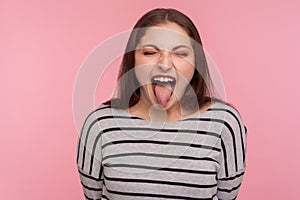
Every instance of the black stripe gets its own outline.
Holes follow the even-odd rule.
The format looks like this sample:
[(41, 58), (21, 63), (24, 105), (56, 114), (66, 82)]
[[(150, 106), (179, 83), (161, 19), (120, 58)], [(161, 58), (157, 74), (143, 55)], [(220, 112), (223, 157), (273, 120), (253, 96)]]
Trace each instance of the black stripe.
[[(80, 146), (81, 140), (79, 139), (77, 143), (77, 150), (76, 163), (79, 164), (79, 158), (80, 150)], [(80, 135), (79, 137), (81, 137)]]
[(103, 131), (101, 131), (97, 136), (94, 142), (94, 143), (91, 156), (90, 161), (90, 168), (89, 172), (91, 175), (92, 171), (94, 158), (94, 156), (96, 149), (98, 141), (99, 140), (101, 135), (102, 135)]
[(229, 176), (227, 162), (227, 155), (225, 146), (223, 140), (221, 140), (221, 144), (222, 148), (223, 152), (222, 150), (223, 154), (224, 160), (225, 176), (228, 177)]
[(100, 199), (89, 198), (85, 193), (84, 195), (87, 200), (102, 200)]
[(174, 182), (168, 181), (154, 180), (138, 179), (134, 179), (118, 178), (108, 177), (104, 175), (105, 179), (111, 181), (126, 182), (145, 183), (157, 184), (170, 185), (180, 186), (187, 187), (204, 188), (212, 188), (217, 186), (217, 184), (205, 185), (194, 184), (188, 183)]
[(106, 181), (107, 180), (103, 179), (103, 188), (107, 189), (106, 188)]
[[(79, 158), (81, 145), (80, 145), (82, 141), (79, 139), (77, 143), (77, 156), (76, 161), (78, 167), (79, 165)], [(81, 161), (84, 162), (84, 160)]]
[(232, 177), (228, 177), (219, 179), (218, 180), (224, 181), (233, 180), (245, 174), (244, 173), (244, 172), (239, 173), (241, 174), (236, 174), (236, 175)]
[(102, 177), (95, 177), (88, 175), (84, 173), (79, 170), (78, 169), (79, 174), (83, 176), (84, 177), (97, 181), (102, 181), (104, 180), (100, 178)]
[(165, 198), (170, 199), (179, 199), (196, 200), (212, 200), (212, 198), (199, 198), (182, 196), (168, 195), (161, 194), (145, 193), (138, 193), (128, 192), (124, 192), (112, 190), (110, 190), (106, 188), (107, 191), (111, 193), (126, 196), (132, 196), (149, 197)]
[[(89, 117), (96, 112), (100, 110), (109, 108), (111, 107), (101, 107), (99, 108), (98, 108), (89, 114), (85, 120), (83, 127), (81, 130), (81, 134), (80, 135), (78, 148), (77, 159), (77, 164), (79, 160), (79, 155), (80, 141), (82, 141), (83, 130), (86, 123)], [(90, 126), (89, 126), (86, 137), (85, 136), (84, 147), (82, 159), (82, 164), (81, 169), (83, 169), (84, 168), (85, 158), (86, 147), (88, 135), (92, 126), (97, 122), (95, 121), (94, 120)]]
[[(161, 129), (154, 128), (136, 127), (114, 127), (112, 128), (103, 129), (103, 132), (108, 133), (106, 132), (117, 131), (128, 131), (126, 130), (135, 131), (153, 131), (162, 132), (179, 133), (177, 132), (184, 133), (188, 133), (199, 134), (213, 136), (219, 138), (221, 134), (212, 132), (198, 130), (182, 129), (165, 129), (161, 128)], [(96, 119), (95, 121), (97, 121)]]
[(236, 141), (233, 129), (232, 128), (229, 123), (223, 120), (218, 119), (204, 118), (192, 118), (189, 120), (199, 121), (197, 120), (210, 121), (217, 122), (225, 125), (230, 132), (232, 137), (233, 145), (234, 152), (235, 162), (235, 170), (237, 171), (238, 169), (237, 158)]
[(209, 149), (212, 150), (220, 152), (222, 150), (218, 148), (200, 144), (195, 144), (179, 142), (160, 141), (142, 140), (118, 140), (120, 141), (115, 141), (106, 143), (102, 146), (102, 150), (103, 149), (108, 146), (116, 144), (136, 143), (142, 143), (166, 145), (170, 145), (187, 146), (197, 148)]
[(102, 178), (103, 172), (103, 165), (102, 164), (100, 165), (99, 178)]
[(102, 191), (102, 188), (93, 188), (86, 185), (81, 181), (82, 186), (86, 189), (93, 191)]
[[(245, 147), (243, 138), (242, 129), (240, 121), (236, 115), (231, 111), (227, 109), (221, 108), (213, 108), (210, 110), (214, 111), (212, 110), (220, 111), (224, 111), (230, 113), (236, 120), (239, 126), (240, 133), (241, 137), (241, 141), (243, 154), (243, 161), (245, 164)], [(244, 131), (247, 132), (247, 130)]]
[(183, 159), (190, 160), (197, 160), (210, 161), (218, 163), (218, 161), (212, 158), (208, 157), (200, 157), (184, 156), (170, 155), (162, 154), (144, 153), (122, 153), (120, 154), (109, 155), (104, 157), (103, 157), (102, 161), (106, 160), (106, 159), (118, 157), (133, 156), (147, 156), (152, 157), (169, 158)]
[(111, 164), (105, 163), (104, 166), (111, 167), (124, 167), (131, 168), (148, 169), (164, 171), (178, 172), (189, 173), (201, 174), (214, 175), (218, 173), (214, 171), (207, 171), (195, 170), (185, 169), (179, 168), (181, 169), (173, 168), (167, 168), (161, 167), (163, 168), (150, 166), (141, 165), (123, 164)]
[(102, 193), (102, 198), (109, 200), (109, 198), (103, 194)]
[(241, 182), (239, 185), (230, 189), (218, 188), (218, 191), (230, 193), (231, 192), (238, 189), (241, 185)]
[(83, 157), (82, 170), (84, 167), (85, 156), (87, 143), (90, 131), (93, 126), (93, 125), (97, 123), (97, 120), (94, 120), (90, 125), (87, 131), (87, 133), (85, 139), (84, 148), (83, 153)]
[(232, 199), (220, 199), (220, 198), (217, 200), (236, 200), (237, 196)]
[(141, 118), (133, 116), (126, 116), (112, 115), (105, 115), (107, 116), (103, 116), (96, 119), (99, 121), (107, 119), (141, 119)]

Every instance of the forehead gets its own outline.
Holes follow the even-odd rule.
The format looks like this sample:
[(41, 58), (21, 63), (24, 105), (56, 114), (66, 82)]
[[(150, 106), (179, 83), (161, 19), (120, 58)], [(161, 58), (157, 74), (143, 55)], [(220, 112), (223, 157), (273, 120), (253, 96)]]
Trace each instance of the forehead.
[(163, 26), (148, 27), (146, 31), (144, 36), (142, 37), (140, 42), (138, 46), (138, 48), (142, 47), (144, 45), (151, 44), (156, 46), (160, 48), (161, 49), (171, 49), (179, 45), (183, 45), (191, 47), (191, 40), (185, 30), (178, 25), (177, 26), (173, 25), (161, 25)]

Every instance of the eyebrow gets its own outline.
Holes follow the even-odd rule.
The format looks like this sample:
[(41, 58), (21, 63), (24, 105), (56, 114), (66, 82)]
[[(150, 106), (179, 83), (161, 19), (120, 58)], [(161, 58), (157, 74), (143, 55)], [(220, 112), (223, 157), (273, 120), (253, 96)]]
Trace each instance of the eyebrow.
[[(173, 51), (179, 49), (179, 48), (183, 48), (192, 49), (188, 46), (184, 45), (180, 45), (176, 46), (172, 49)], [(142, 48), (149, 47), (151, 47), (157, 50), (161, 50), (155, 45), (151, 44), (145, 44), (147, 45), (143, 45)]]

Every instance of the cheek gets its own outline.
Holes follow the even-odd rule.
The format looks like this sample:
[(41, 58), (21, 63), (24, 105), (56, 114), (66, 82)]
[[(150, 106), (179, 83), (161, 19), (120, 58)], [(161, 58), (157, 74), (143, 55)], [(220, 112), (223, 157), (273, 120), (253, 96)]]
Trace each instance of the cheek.
[(140, 55), (139, 53), (135, 53), (135, 67), (137, 67), (151, 63), (149, 60), (149, 57), (148, 59), (144, 56)]
[(184, 63), (183, 62), (180, 68), (182, 70), (180, 71), (186, 80), (187, 82), (191, 82), (190, 81), (192, 78), (194, 74), (195, 69), (194, 65), (195, 67), (195, 62), (194, 55), (189, 56), (187, 59), (186, 59)]
[(135, 54), (135, 61), (134, 72), (137, 79), (141, 85), (143, 85), (142, 81), (145, 77), (144, 76), (145, 73), (143, 73), (143, 69), (144, 70), (142, 66), (143, 64), (143, 62), (141, 58)]
[(139, 57), (135, 56), (135, 67), (139, 66), (143, 64), (143, 60)]
[(190, 82), (191, 78), (192, 79), (195, 69), (193, 65), (192, 64), (188, 64), (183, 66), (177, 71), (180, 73), (180, 77), (181, 76), (188, 82)]
[(150, 80), (151, 68), (150, 66), (144, 65), (137, 65), (134, 67), (134, 71), (135, 75), (141, 86), (147, 84), (151, 82)]
[(135, 55), (135, 64), (134, 69), (135, 75), (137, 79), (141, 85), (144, 85), (151, 82), (150, 78), (151, 76), (151, 74), (154, 64), (148, 61), (147, 58), (140, 56)]

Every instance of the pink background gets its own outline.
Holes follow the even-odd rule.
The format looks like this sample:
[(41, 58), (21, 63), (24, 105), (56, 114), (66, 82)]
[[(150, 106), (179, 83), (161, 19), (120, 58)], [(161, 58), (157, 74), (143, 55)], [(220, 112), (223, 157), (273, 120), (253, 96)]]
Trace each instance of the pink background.
[[(263, 0), (241, 1), (237, 0), (215, 1), (177, 1), (173, 0), (131, 1), (73, 1), (68, 0), (60, 1), (29, 1), (1, 0), (0, 5), (0, 81), (1, 101), (0, 180), (0, 199), (24, 199), (33, 200), (71, 199), (75, 200), (84, 199), (75, 164), (77, 136), (72, 110), (72, 94), (74, 81), (81, 64), (94, 47), (112, 35), (130, 29), (142, 14), (155, 7), (171, 7), (179, 9), (192, 18), (199, 29), (205, 46), (219, 68), (225, 84), (227, 100), (237, 107), (241, 113), (248, 130), (247, 169), (238, 199), (242, 200), (265, 199), (297, 199), (300, 179), (299, 144), (300, 94), (299, 90), (300, 44), (299, 12), (300, 4), (298, 0)], [(97, 104), (110, 95), (110, 91), (105, 90), (100, 98), (95, 96)]]

